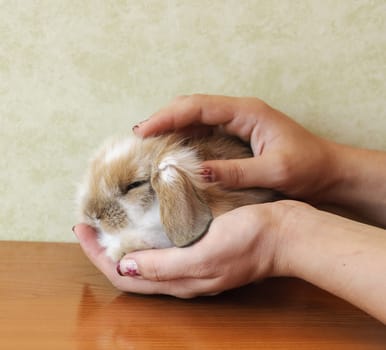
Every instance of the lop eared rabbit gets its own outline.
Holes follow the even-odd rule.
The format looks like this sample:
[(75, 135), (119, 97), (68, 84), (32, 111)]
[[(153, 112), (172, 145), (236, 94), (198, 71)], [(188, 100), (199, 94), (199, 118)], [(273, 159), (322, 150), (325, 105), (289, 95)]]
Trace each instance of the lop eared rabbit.
[(241, 206), (275, 200), (274, 192), (263, 189), (232, 190), (222, 188), (219, 184), (207, 182), (202, 175), (201, 163), (203, 160), (244, 158), (253, 156), (250, 147), (236, 138), (222, 135), (187, 138), (178, 133), (143, 139), (134, 136), (108, 142), (92, 158), (84, 181), (79, 190), (78, 197), (80, 220), (96, 228), (99, 236), (99, 243), (106, 248), (106, 254), (116, 262), (127, 252), (152, 248), (162, 248), (174, 246), (183, 247), (191, 244), (200, 238), (207, 230), (213, 218), (223, 213)]

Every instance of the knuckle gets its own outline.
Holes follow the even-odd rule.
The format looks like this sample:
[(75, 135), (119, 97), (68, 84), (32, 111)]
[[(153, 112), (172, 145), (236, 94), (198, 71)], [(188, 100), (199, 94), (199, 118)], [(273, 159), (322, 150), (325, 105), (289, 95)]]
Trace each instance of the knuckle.
[(176, 105), (180, 105), (187, 109), (188, 110), (194, 110), (199, 106), (202, 104), (202, 100), (204, 99), (205, 95), (199, 94), (194, 94), (190, 95), (182, 95), (178, 96), (173, 100), (172, 104)]
[(205, 96), (205, 95), (197, 93), (195, 93), (189, 96), (191, 100), (195, 101), (200, 100)]
[(185, 100), (190, 96), (186, 95), (179, 95), (175, 97), (172, 102), (175, 103), (177, 103)]
[(160, 271), (159, 267), (153, 259), (151, 259), (148, 263), (148, 267), (144, 270), (142, 274), (144, 277), (153, 281), (159, 282), (164, 280), (166, 279), (162, 277), (161, 269)]
[[(195, 108), (199, 107), (201, 108), (204, 103), (205, 99), (209, 96), (202, 94), (197, 94), (197, 93), (188, 96), (186, 102), (190, 107)], [(200, 111), (201, 113), (201, 109), (199, 109)]]
[(251, 103), (255, 106), (255, 109), (262, 112), (266, 111), (270, 109), (270, 107), (267, 103), (260, 99), (256, 97), (252, 97), (251, 99)]
[(244, 168), (238, 163), (234, 163), (229, 167), (227, 177), (228, 175), (228, 181), (233, 187), (237, 187), (241, 185), (245, 182), (246, 172)]
[(209, 262), (202, 262), (196, 266), (194, 271), (193, 272), (193, 276), (198, 279), (205, 279), (209, 277), (209, 278), (213, 276), (214, 272), (213, 264)]
[(183, 102), (190, 103), (194, 104), (202, 100), (205, 96), (204, 94), (195, 93), (195, 94), (188, 95), (184, 95), (184, 94), (176, 96), (173, 100), (173, 102), (178, 103)]
[(288, 183), (291, 178), (292, 178), (293, 174), (293, 163), (290, 156), (286, 154), (283, 154), (278, 157), (275, 168), (276, 168), (275, 175), (276, 176), (272, 179), (276, 184), (276, 186), (282, 186)]
[(255, 111), (259, 111), (267, 107), (268, 105), (262, 100), (256, 97), (244, 97), (240, 100), (243, 105), (246, 106), (248, 106), (254, 110)]

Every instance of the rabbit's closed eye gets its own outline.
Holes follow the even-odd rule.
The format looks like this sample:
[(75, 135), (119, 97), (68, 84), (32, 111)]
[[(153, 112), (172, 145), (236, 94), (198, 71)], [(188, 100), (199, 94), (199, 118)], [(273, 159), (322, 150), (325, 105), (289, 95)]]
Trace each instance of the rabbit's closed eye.
[(143, 185), (149, 182), (149, 180), (138, 180), (140, 181), (135, 181), (126, 185), (122, 186), (121, 190), (122, 194), (126, 194), (130, 191)]

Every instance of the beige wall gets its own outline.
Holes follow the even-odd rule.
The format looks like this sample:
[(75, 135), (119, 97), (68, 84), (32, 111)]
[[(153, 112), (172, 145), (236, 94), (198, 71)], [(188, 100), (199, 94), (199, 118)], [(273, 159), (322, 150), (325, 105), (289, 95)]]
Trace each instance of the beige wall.
[(42, 1), (0, 1), (0, 239), (57, 240), (63, 241), (74, 240), (70, 229), (74, 221), (73, 200), (76, 182), (80, 179), (90, 152), (105, 138), (123, 130), (130, 132), (132, 125), (156, 110), (176, 95), (194, 92), (258, 96), (287, 113), (318, 134), (351, 144), (386, 150), (386, 1), (312, 0), (294, 1), (200, 0), (180, 1), (172, 0), (90, 1), (51, 0)]

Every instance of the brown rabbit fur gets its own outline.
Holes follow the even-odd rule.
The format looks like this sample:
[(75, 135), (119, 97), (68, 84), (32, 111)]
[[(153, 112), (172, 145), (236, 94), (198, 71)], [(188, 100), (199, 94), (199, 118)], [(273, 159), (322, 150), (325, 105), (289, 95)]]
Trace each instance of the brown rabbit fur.
[(106, 247), (106, 254), (117, 261), (123, 254), (134, 250), (174, 246), (184, 246), (192, 243), (207, 231), (212, 218), (237, 207), (274, 200), (276, 195), (270, 190), (257, 189), (231, 190), (222, 188), (219, 184), (206, 182), (201, 175), (201, 164), (202, 160), (247, 158), (253, 156), (250, 147), (237, 138), (219, 135), (215, 135), (198, 138), (187, 138), (177, 134), (167, 135), (143, 139), (132, 137), (109, 143), (102, 148), (92, 160), (84, 183), (79, 190), (80, 219), (95, 227), (99, 231), (101, 244)]

